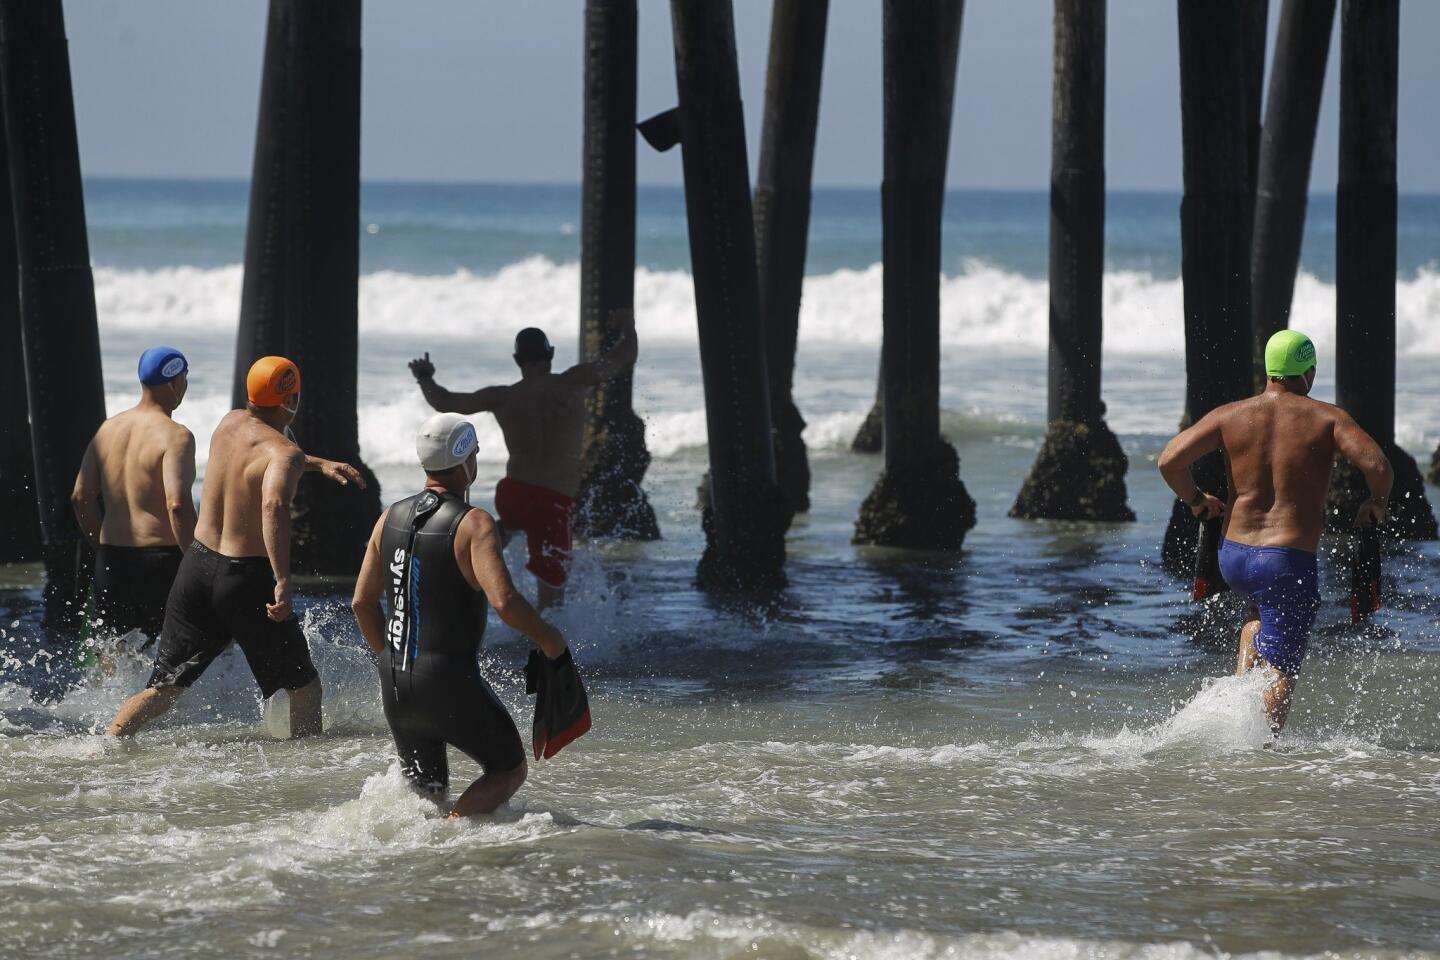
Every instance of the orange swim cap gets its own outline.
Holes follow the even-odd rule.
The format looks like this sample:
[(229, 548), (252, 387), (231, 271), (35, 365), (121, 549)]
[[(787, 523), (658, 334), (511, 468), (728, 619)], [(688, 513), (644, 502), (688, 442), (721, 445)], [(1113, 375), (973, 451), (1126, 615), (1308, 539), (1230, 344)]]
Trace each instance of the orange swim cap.
[(288, 398), (300, 393), (300, 375), (297, 366), (290, 360), (277, 356), (266, 356), (256, 361), (249, 370), (247, 376), (247, 394), (249, 402), (259, 407), (280, 407)]

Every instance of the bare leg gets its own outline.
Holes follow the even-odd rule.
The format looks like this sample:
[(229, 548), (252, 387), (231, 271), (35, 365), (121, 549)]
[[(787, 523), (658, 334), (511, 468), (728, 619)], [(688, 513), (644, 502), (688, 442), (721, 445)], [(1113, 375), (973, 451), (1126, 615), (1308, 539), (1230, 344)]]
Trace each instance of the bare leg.
[(106, 731), (107, 735), (122, 737), (134, 736), (143, 726), (170, 710), (183, 692), (183, 688), (176, 686), (166, 686), (145, 689), (128, 699), (118, 712)]
[(1252, 607), (1241, 630), (1236, 673), (1237, 677), (1243, 675), (1255, 666), (1261, 659), (1255, 648), (1255, 641), (1261, 626), (1258, 612)]
[(522, 757), (522, 763), (512, 770), (500, 772), (488, 772), (471, 784), (457, 800), (449, 815), (451, 819), (489, 814), (513, 796), (524, 782), (527, 775), (527, 766)]
[(552, 586), (537, 578), (537, 597), (536, 608), (537, 612), (542, 612), (552, 607), (564, 606), (565, 588)]
[(302, 687), (288, 691), (290, 716), (290, 737), (295, 738), (320, 734), (322, 730), (322, 687), (318, 676)]
[(1257, 610), (1251, 608), (1250, 614), (1241, 631), (1236, 675), (1240, 676), (1257, 667), (1264, 669), (1270, 681), (1263, 695), (1265, 709), (1273, 735), (1278, 735), (1286, 723), (1297, 678), (1286, 674), (1270, 665), (1255, 649), (1255, 640), (1261, 628)]
[(1271, 681), (1264, 694), (1264, 703), (1272, 734), (1278, 736), (1286, 724), (1297, 679), (1267, 665)]

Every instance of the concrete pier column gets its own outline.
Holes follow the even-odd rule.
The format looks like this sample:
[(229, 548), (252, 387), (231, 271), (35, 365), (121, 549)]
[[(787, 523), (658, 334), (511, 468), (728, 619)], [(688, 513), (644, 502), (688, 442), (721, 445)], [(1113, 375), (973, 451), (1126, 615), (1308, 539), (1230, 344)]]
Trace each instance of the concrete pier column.
[(65, 628), (78, 622), (88, 579), (89, 555), (71, 509), (69, 496), (86, 447), (105, 416), (102, 371), (63, 10), (60, 0), (0, 0), (0, 94), (3, 104), (19, 278), (20, 306), (35, 485), (47, 578), (44, 594), (46, 625)]
[(945, 30), (951, 23), (958, 35), (960, 0), (886, 0), (883, 9), (884, 80), (883, 289), (884, 470), (860, 510), (854, 543), (929, 549), (958, 550), (975, 521), (975, 505), (960, 480), (958, 456), (940, 432), (940, 355), (939, 296), (942, 217), (949, 130), (945, 76), (950, 43)]
[(756, 267), (753, 216), (730, 0), (671, 0), (685, 191), (708, 435), (710, 498), (701, 518), (708, 543), (696, 575), (701, 586), (734, 589), (777, 587), (784, 584), (785, 533), (793, 512), (776, 480), (765, 351)]
[(41, 558), (41, 544), (34, 484), (34, 461), (30, 433), (23, 344), (19, 298), (19, 279), (3, 117), (0, 117), (0, 423), (0, 497), (7, 506), (0, 514), (0, 563), (31, 561)]
[[(963, 13), (963, 0), (956, 0), (952, 3), (946, 3), (942, 11), (941, 32), (944, 45), (940, 86), (943, 103), (944, 139), (947, 159), (953, 113), (954, 91)], [(872, 405), (851, 443), (852, 453), (879, 453), (883, 447), (883, 413), (885, 397), (883, 356), (878, 369), (876, 397)]]
[(792, 397), (799, 314), (806, 257), (811, 200), (811, 181), (829, 0), (774, 0), (760, 157), (754, 196), (755, 225), (761, 309), (764, 326), (777, 477), (795, 511), (808, 513), (810, 472), (802, 431), (806, 425)]
[(1124, 479), (1129, 461), (1104, 419), (1101, 385), (1105, 203), (1104, 159), (1106, 10), (1105, 0), (1055, 0), (1054, 29), (1051, 198), (1050, 208), (1048, 432), (1035, 464), (1010, 512), (1012, 516), (1033, 519), (1128, 521), (1136, 519), (1128, 504)]
[[(1250, 251), (1252, 194), (1249, 182), (1249, 145), (1247, 123), (1243, 0), (1178, 0), (1184, 192), (1181, 208), (1181, 233), (1186, 359), (1186, 416), (1196, 421), (1217, 406), (1248, 396), (1253, 385), (1252, 334), (1250, 311)], [(1166, 568), (1181, 574), (1192, 569), (1199, 526), (1187, 506), (1176, 499), (1161, 552)], [(1202, 488), (1223, 498), (1226, 492), (1223, 461), (1218, 453), (1199, 460), (1192, 472)]]
[[(1416, 460), (1395, 444), (1396, 324), (1396, 152), (1399, 22), (1399, 0), (1344, 0), (1341, 13), (1339, 174), (1336, 215), (1336, 400), (1384, 449), (1395, 471), (1388, 528), (1391, 535), (1403, 539), (1436, 539), (1437, 526)], [(1333, 472), (1326, 519), (1333, 530), (1349, 530), (1358, 504), (1369, 495), (1358, 471), (1342, 460)]]
[[(586, 0), (585, 15), (584, 120), (581, 229), (580, 357), (588, 361), (601, 357), (621, 335), (611, 320), (612, 310), (633, 308), (636, 214), (636, 92), (637, 12), (634, 0)], [(660, 533), (653, 509), (641, 486), (650, 461), (642, 422), (632, 409), (632, 374), (596, 386), (588, 400), (581, 463), (581, 482), (574, 523), (577, 532), (590, 537), (642, 540), (659, 539)]]
[(1274, 333), (1287, 327), (1301, 251), (1315, 138), (1336, 5), (1335, 0), (1284, 0), (1280, 15), (1261, 142), (1252, 239), (1251, 274), (1256, 381), (1263, 381), (1263, 348)]
[(236, 402), (243, 403), (243, 375), (255, 358), (266, 353), (282, 353), (298, 363), (302, 379), (302, 406), (292, 429), (307, 453), (353, 464), (367, 477), (368, 489), (336, 485), (315, 473), (303, 477), (294, 507), (294, 563), (299, 572), (347, 574), (357, 570), (372, 523), (380, 510), (378, 485), (359, 457), (357, 407), (361, 9), (360, 0), (271, 0), (257, 134), (236, 367)]

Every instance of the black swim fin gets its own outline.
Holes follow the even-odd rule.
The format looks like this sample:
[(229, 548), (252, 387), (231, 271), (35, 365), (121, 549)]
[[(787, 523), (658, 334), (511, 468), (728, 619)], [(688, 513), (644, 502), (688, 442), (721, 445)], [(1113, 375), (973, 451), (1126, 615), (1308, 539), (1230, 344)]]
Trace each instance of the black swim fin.
[(1203, 600), (1230, 589), (1220, 571), (1218, 555), (1222, 532), (1223, 518), (1200, 521), (1193, 575), (1192, 600)]
[(532, 650), (525, 668), (527, 694), (535, 694), (536, 702), (532, 733), (536, 758), (550, 758), (591, 728), (591, 716), (586, 692), (568, 647), (557, 659), (551, 660), (538, 650)]
[(1351, 623), (1358, 623), (1380, 608), (1381, 555), (1379, 531), (1374, 525), (1355, 532), (1352, 537), (1351, 574)]

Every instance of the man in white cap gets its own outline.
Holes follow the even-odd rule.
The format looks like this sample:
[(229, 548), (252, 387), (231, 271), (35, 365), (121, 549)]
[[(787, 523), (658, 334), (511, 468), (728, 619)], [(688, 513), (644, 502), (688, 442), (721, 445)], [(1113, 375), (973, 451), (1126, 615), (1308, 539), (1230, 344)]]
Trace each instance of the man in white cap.
[(464, 414), (493, 412), (504, 434), (509, 456), (505, 478), (496, 487), (495, 504), (506, 534), (519, 530), (526, 532), (529, 555), (528, 567), (539, 583), (537, 606), (542, 610), (563, 601), (571, 550), (571, 514), (578, 487), (585, 395), (591, 387), (627, 373), (635, 364), (638, 349), (632, 310), (622, 309), (612, 314), (623, 332), (621, 338), (598, 361), (578, 364), (558, 374), (551, 372), (554, 348), (539, 328), (526, 328), (517, 334), (513, 357), (521, 372), (521, 379), (514, 384), (485, 387), (472, 393), (456, 393), (439, 386), (434, 379), (435, 368), (428, 355), (409, 364), (429, 405), (436, 410)]
[(396, 744), (403, 773), (416, 787), (442, 803), (448, 791), (447, 744), (479, 763), (484, 773), (456, 799), (450, 817), (488, 814), (518, 791), (527, 775), (525, 752), (513, 720), (480, 673), (477, 658), (486, 624), (487, 600), (505, 623), (528, 637), (552, 662), (570, 658), (565, 639), (516, 590), (504, 562), (494, 519), (465, 501), (477, 471), (475, 427), (455, 413), (442, 413), (425, 420), (416, 437), (417, 456), (427, 476), (423, 491), (389, 506), (377, 523), (368, 544), (351, 606), (367, 644), (378, 658), (384, 710)]

